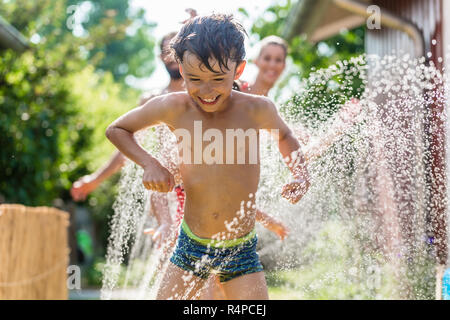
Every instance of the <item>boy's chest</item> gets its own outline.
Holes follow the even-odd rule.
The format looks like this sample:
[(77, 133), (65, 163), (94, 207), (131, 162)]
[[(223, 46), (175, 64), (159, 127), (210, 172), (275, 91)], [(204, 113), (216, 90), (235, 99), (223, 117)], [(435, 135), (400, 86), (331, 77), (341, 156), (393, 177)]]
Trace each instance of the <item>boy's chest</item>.
[(174, 131), (183, 160), (183, 164), (257, 164), (259, 157), (259, 131), (252, 119), (244, 114), (237, 116), (212, 119), (200, 117), (192, 117), (183, 119)]
[(219, 131), (225, 135), (227, 131), (236, 130), (242, 130), (246, 131), (251, 130), (258, 131), (258, 125), (250, 115), (245, 112), (235, 112), (213, 117), (209, 117), (194, 113), (192, 114), (187, 114), (178, 120), (177, 127), (188, 131), (192, 134), (200, 132), (204, 133), (208, 131)]

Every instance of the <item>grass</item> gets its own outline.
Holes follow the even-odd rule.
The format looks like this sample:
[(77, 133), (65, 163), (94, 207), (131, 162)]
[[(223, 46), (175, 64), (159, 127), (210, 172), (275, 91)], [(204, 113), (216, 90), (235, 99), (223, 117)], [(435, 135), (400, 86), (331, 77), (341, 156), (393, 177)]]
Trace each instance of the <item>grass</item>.
[(398, 281), (395, 277), (392, 266), (382, 263), (379, 254), (368, 254), (362, 255), (353, 244), (349, 230), (342, 223), (335, 221), (330, 221), (317, 236), (305, 249), (299, 260), (305, 263), (300, 267), (295, 269), (266, 272), (266, 278), (268, 286), (270, 299), (287, 299), (327, 300), (344, 299), (348, 300), (387, 299), (398, 299)]

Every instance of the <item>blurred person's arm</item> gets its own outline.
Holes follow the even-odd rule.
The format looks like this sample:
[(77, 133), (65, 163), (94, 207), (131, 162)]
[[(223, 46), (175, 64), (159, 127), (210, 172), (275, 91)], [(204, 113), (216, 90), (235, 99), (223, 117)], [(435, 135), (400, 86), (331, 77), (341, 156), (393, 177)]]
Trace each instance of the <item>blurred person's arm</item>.
[(361, 107), (357, 99), (352, 99), (345, 104), (338, 113), (338, 117), (334, 120), (332, 124), (326, 133), (318, 140), (310, 139), (307, 145), (304, 150), (304, 156), (307, 162), (311, 161), (321, 156), (344, 132), (347, 128), (357, 122), (359, 116), (361, 112)]
[(160, 248), (163, 243), (170, 241), (175, 233), (173, 222), (169, 210), (168, 199), (166, 193), (151, 192), (150, 197), (150, 213), (153, 213), (157, 221), (157, 228), (149, 228), (144, 230), (144, 233), (152, 235), (152, 239), (156, 244), (157, 248)]
[(118, 151), (117, 150), (107, 163), (92, 174), (83, 176), (75, 182), (73, 184), (70, 191), (72, 198), (76, 201), (81, 201), (86, 199), (86, 196), (96, 189), (102, 182), (117, 172), (122, 168), (125, 163), (126, 159), (123, 154)]
[(270, 231), (274, 233), (282, 240), (286, 237), (289, 232), (289, 230), (281, 221), (270, 215), (258, 209), (256, 211), (256, 215), (255, 217), (257, 222), (261, 223), (262, 227), (263, 226)]

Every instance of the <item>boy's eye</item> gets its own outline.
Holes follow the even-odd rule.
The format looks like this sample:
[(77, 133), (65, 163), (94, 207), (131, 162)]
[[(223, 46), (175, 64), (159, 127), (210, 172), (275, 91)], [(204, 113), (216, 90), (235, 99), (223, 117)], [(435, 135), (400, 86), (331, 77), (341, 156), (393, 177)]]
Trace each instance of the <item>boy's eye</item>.
[(219, 82), (225, 80), (222, 78), (218, 78), (214, 79), (214, 81)]
[(194, 78), (190, 78), (190, 81), (195, 82), (197, 82), (201, 79)]

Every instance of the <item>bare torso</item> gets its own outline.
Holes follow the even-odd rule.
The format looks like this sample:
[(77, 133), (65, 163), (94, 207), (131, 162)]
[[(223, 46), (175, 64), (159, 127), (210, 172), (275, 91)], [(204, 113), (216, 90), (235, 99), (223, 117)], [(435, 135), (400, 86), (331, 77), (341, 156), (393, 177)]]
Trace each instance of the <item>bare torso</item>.
[[(191, 163), (180, 162), (179, 168), (186, 195), (184, 219), (189, 226), (196, 235), (203, 238), (238, 238), (250, 232), (254, 226), (255, 202), (255, 195), (258, 186), (260, 169), (259, 164), (259, 143), (258, 124), (255, 118), (255, 111), (251, 103), (252, 99), (243, 99), (241, 95), (236, 94), (227, 109), (219, 113), (206, 113), (194, 104), (188, 102), (183, 116), (174, 121), (172, 129), (176, 134), (176, 129), (187, 129), (191, 137)], [(197, 127), (201, 122), (202, 134), (209, 129), (218, 129), (223, 137), (223, 164), (206, 164), (203, 158), (200, 164), (194, 164), (194, 130), (195, 122)], [(238, 164), (238, 143), (233, 139), (234, 157), (232, 164), (227, 164), (227, 154), (230, 150), (226, 143), (227, 129), (240, 129), (254, 131), (256, 139), (245, 139), (245, 164)], [(206, 148), (212, 141), (202, 141), (202, 151)], [(256, 160), (250, 163), (251, 155), (255, 155), (256, 149)], [(181, 142), (179, 146), (181, 159)]]
[(203, 238), (224, 239), (232, 239), (241, 237), (247, 234), (254, 228), (256, 208), (255, 197), (259, 181), (260, 168), (259, 149), (259, 129), (270, 130), (272, 135), (278, 142), (280, 152), (285, 162), (291, 164), (290, 169), (296, 180), (283, 187), (282, 195), (293, 203), (297, 203), (308, 189), (307, 171), (297, 155), (300, 146), (289, 128), (279, 115), (275, 105), (268, 98), (234, 91), (213, 111), (207, 112), (207, 107), (197, 105), (189, 94), (184, 92), (172, 93), (151, 99), (144, 105), (130, 111), (112, 123), (106, 131), (107, 138), (129, 158), (144, 168), (143, 183), (146, 188), (162, 192), (169, 192), (175, 184), (174, 175), (137, 143), (134, 138), (134, 133), (149, 126), (164, 124), (174, 133), (178, 141), (179, 170), (186, 194), (185, 211), (184, 217), (188, 225), (196, 235)]

